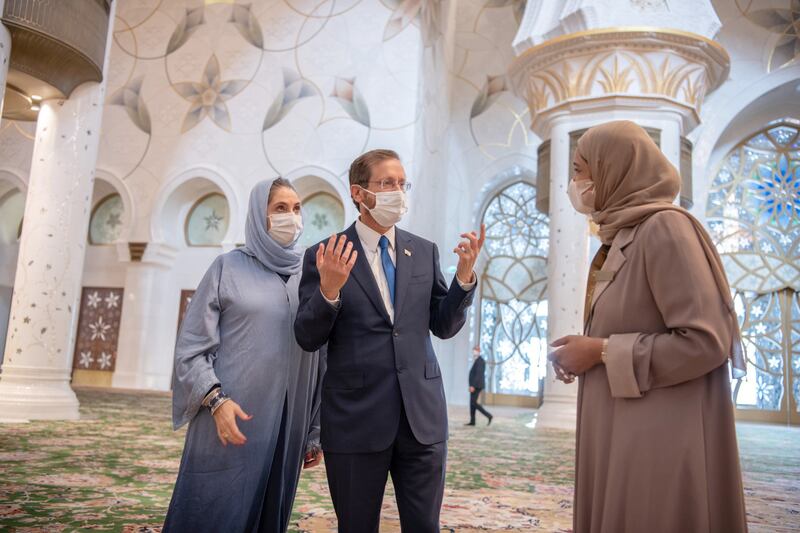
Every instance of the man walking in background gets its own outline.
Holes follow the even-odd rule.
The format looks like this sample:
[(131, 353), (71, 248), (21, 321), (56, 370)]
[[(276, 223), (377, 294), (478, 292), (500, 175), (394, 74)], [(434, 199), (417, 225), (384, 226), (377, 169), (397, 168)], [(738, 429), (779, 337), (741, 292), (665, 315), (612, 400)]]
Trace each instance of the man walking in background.
[(481, 392), (485, 387), (485, 361), (482, 357), (479, 345), (473, 348), (473, 355), (474, 361), (469, 374), (470, 406), (470, 422), (464, 425), (471, 426), (475, 426), (475, 416), (476, 410), (480, 411), (488, 420), (487, 426), (491, 424), (493, 417), (485, 408), (478, 403), (479, 396)]

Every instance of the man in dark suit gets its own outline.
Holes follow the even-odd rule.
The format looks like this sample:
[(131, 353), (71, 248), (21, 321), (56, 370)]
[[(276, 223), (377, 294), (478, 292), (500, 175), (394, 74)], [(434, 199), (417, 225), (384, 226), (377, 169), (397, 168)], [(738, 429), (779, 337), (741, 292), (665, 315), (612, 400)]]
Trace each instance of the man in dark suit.
[(448, 431), (446, 404), (440, 370), (429, 333), (445, 340), (456, 335), (466, 321), (466, 312), (473, 299), (476, 281), (473, 268), (484, 241), (485, 231), (465, 233), (454, 251), (459, 256), (456, 277), (448, 288), (440, 270), (437, 245), (395, 227), (407, 209), (405, 194), (410, 187), (397, 154), (389, 150), (373, 150), (355, 159), (350, 168), (351, 195), (361, 214), (356, 223), (337, 236), (306, 251), (300, 287), (300, 302), (295, 324), (296, 339), (304, 349), (314, 351), (327, 342), (327, 371), (323, 381), (321, 436), (330, 490), (341, 533), (377, 533), (386, 479), (391, 472), (403, 531), (411, 533), (437, 533), (445, 480), (446, 442)]
[(465, 425), (471, 426), (475, 426), (475, 416), (476, 410), (480, 411), (488, 420), (487, 425), (491, 424), (493, 416), (482, 406), (478, 402), (481, 391), (485, 388), (485, 360), (482, 358), (479, 346), (475, 346), (473, 350), (473, 355), (474, 361), (469, 374), (470, 408), (470, 422)]

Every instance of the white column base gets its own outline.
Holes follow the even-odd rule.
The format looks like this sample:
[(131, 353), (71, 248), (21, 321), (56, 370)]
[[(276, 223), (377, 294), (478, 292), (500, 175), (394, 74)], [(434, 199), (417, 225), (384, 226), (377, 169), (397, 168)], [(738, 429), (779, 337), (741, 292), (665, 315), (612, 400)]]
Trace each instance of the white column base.
[(566, 396), (564, 397), (545, 397), (544, 402), (537, 412), (536, 428), (559, 429), (572, 431), (576, 431), (577, 411), (577, 400), (575, 396)]
[(79, 402), (70, 385), (70, 373), (68, 369), (52, 369), (37, 367), (11, 366), (6, 365), (0, 377), (0, 412), (3, 417), (0, 422), (25, 422), (31, 420), (79, 420)]
[(115, 388), (137, 390), (146, 390), (169, 391), (171, 386), (171, 375), (139, 372), (125, 372), (115, 371), (112, 377), (112, 387)]

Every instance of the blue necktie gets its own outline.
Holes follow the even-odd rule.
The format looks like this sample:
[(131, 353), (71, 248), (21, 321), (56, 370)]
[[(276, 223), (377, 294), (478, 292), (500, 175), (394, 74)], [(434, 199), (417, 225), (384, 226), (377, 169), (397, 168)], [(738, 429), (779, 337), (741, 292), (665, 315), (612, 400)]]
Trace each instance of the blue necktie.
[(390, 298), (393, 306), (395, 301), (395, 278), (396, 268), (388, 252), (389, 242), (388, 238), (385, 235), (380, 237), (379, 244), (381, 251), (381, 261), (386, 278), (390, 294)]

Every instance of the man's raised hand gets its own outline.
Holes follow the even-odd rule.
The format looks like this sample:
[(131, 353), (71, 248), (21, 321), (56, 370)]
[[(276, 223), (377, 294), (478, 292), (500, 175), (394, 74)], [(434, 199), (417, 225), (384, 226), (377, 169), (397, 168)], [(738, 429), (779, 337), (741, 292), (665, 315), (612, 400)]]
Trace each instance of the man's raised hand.
[(316, 256), (316, 263), (320, 278), (320, 288), (325, 298), (332, 301), (337, 300), (341, 289), (345, 284), (356, 261), (358, 252), (353, 249), (353, 243), (348, 241), (343, 233), (338, 239), (336, 235), (332, 235), (327, 244), (320, 243)]

